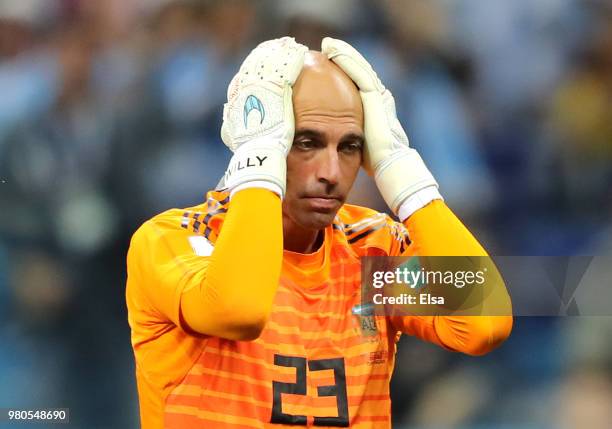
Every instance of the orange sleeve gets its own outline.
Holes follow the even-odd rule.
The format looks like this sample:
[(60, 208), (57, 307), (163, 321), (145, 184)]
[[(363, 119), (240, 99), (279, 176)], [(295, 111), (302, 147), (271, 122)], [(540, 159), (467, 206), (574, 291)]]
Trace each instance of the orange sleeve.
[(140, 287), (154, 312), (163, 320), (168, 320), (186, 330), (201, 334), (237, 340), (253, 339), (258, 336), (269, 315), (281, 270), (283, 245), (282, 236), (281, 199), (272, 192), (261, 189), (247, 189), (236, 193), (230, 204), (220, 233), (209, 256), (197, 255), (189, 241), (194, 234), (164, 219), (147, 222), (134, 236), (128, 256), (128, 274), (139, 279)]
[[(498, 316), (417, 316), (391, 317), (391, 322), (396, 329), (406, 334), (413, 335), (451, 350), (473, 355), (481, 355), (489, 352), (502, 343), (510, 334), (513, 319), (509, 310), (508, 315)], [(436, 200), (416, 212), (404, 222), (412, 242), (406, 253), (429, 256), (487, 256), (486, 251), (443, 201)], [(511, 308), (510, 300), (505, 286), (501, 283), (501, 288), (488, 296), (507, 301), (507, 309)]]

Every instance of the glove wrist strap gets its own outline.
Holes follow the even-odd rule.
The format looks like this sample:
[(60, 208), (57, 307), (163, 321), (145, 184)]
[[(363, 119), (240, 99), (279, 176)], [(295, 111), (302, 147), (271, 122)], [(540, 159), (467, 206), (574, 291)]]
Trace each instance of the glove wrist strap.
[(407, 148), (396, 152), (392, 155), (393, 159), (389, 162), (385, 163), (384, 167), (377, 168), (375, 174), (375, 180), (380, 191), (384, 199), (395, 214), (398, 214), (401, 205), (413, 195), (419, 191), (431, 187), (438, 187), (437, 183), (420, 156), (417, 151), (411, 148)]
[(283, 199), (286, 185), (286, 155), (277, 143), (272, 142), (268, 143), (257, 142), (257, 144), (245, 144), (239, 147), (234, 154), (230, 162), (224, 177), (225, 188), (230, 189), (230, 197), (239, 190), (250, 188), (263, 188), (268, 189), (276, 193)]
[(436, 186), (430, 186), (420, 190), (408, 197), (400, 206), (398, 210), (398, 216), (401, 222), (403, 222), (418, 210), (435, 200), (444, 200)]

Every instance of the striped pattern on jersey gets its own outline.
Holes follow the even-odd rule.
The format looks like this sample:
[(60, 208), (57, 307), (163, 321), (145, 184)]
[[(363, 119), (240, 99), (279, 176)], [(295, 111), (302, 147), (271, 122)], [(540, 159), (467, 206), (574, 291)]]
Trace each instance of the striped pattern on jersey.
[(360, 318), (352, 314), (352, 309), (359, 304), (359, 265), (345, 260), (343, 264), (338, 261), (330, 267), (330, 279), (319, 287), (304, 289), (290, 279), (282, 279), (276, 296), (270, 320), (259, 339), (252, 342), (231, 341), (215, 338), (207, 340), (202, 355), (181, 384), (171, 393), (166, 402), (166, 424), (168, 428), (191, 427), (222, 428), (255, 428), (272, 427), (263, 423), (306, 424), (310, 425), (327, 423), (334, 427), (387, 427), (390, 421), (389, 382), (393, 364), (394, 342), (387, 334), (384, 321), (371, 317), (365, 329)]
[[(357, 246), (378, 231), (386, 229), (385, 238), (397, 241), (398, 246), (408, 238), (399, 231), (392, 232), (388, 217), (374, 212), (371, 216), (345, 223), (339, 218), (327, 229), (324, 247), (315, 254), (285, 259), (280, 282), (269, 321), (258, 339), (251, 342), (233, 341), (216, 338), (205, 339), (201, 356), (179, 385), (174, 388), (165, 403), (165, 428), (266, 428), (311, 426), (324, 427), (384, 428), (390, 427), (389, 383), (393, 367), (395, 350), (395, 332), (387, 332), (386, 320), (357, 311), (360, 306), (360, 271), (359, 256), (351, 246)], [(214, 241), (219, 225), (214, 224), (215, 217), (227, 211), (227, 202), (222, 199), (213, 205), (209, 200), (203, 213), (186, 213), (182, 225)]]

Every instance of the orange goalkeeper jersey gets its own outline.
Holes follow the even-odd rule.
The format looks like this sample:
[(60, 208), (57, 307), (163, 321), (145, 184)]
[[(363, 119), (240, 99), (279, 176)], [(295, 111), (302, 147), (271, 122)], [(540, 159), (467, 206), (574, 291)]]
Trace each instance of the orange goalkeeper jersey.
[[(135, 355), (142, 425), (143, 429), (160, 428), (269, 428), (309, 426), (324, 427), (389, 428), (391, 419), (389, 387), (399, 331), (408, 332), (446, 347), (431, 321), (420, 321), (416, 327), (404, 319), (397, 321), (368, 314), (360, 304), (360, 256), (408, 254), (412, 248), (406, 227), (383, 214), (362, 207), (343, 205), (332, 225), (325, 229), (324, 243), (316, 253), (305, 255), (284, 251), (280, 281), (269, 319), (259, 338), (253, 341), (236, 341), (196, 334), (181, 327), (180, 298), (186, 283), (178, 282), (173, 288), (159, 287), (155, 277), (160, 271), (184, 270), (191, 259), (183, 259), (184, 254), (197, 255), (204, 263), (213, 249), (229, 205), (227, 193), (209, 192), (206, 204), (183, 210), (173, 209), (159, 215), (144, 224), (135, 235), (128, 257), (128, 268), (139, 264), (140, 270), (130, 270), (126, 294)], [(156, 264), (156, 270), (148, 269), (146, 264)], [(155, 248), (155, 258), (149, 257)]]

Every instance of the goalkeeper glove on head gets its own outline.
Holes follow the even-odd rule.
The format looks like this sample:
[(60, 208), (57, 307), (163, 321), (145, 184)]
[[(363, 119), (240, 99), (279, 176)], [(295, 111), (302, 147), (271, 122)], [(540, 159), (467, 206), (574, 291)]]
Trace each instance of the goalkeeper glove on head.
[(269, 189), (283, 197), (286, 187), (286, 158), (293, 141), (295, 127), (292, 102), (292, 87), (302, 68), (307, 47), (296, 42), (293, 38), (285, 37), (260, 43), (247, 57), (228, 87), (228, 100), (224, 107), (221, 135), (223, 141), (234, 153), (225, 174), (217, 188), (230, 190), (230, 196), (241, 189), (256, 187)]
[(364, 129), (366, 144), (364, 150), (364, 169), (375, 178), (376, 183), (383, 197), (391, 209), (403, 221), (415, 211), (434, 200), (442, 198), (438, 191), (438, 185), (416, 150), (410, 148), (408, 139), (396, 115), (394, 98), (384, 86), (371, 66), (360, 53), (346, 42), (328, 37), (322, 40), (322, 52), (338, 65), (355, 83), (359, 88), (364, 111)]

